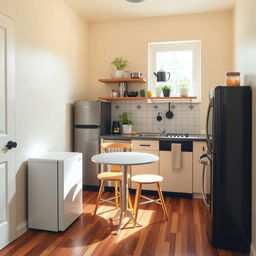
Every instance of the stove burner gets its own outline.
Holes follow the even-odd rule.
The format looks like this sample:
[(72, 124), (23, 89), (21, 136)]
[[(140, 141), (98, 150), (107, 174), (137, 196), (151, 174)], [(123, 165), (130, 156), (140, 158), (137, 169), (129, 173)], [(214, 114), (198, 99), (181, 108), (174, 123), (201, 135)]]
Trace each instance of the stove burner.
[(175, 133), (167, 133), (166, 136), (167, 137), (171, 138), (176, 137), (178, 138), (189, 137), (189, 134)]

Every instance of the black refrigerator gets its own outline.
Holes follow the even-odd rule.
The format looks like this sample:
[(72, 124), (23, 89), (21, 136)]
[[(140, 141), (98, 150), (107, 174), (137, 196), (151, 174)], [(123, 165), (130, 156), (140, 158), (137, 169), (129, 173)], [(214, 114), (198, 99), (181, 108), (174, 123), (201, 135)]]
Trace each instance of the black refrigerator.
[(252, 95), (250, 86), (218, 86), (211, 91), (210, 96), (210, 101), (207, 114), (206, 132), (207, 134), (207, 146), (208, 150), (207, 155), (209, 166), (207, 173), (203, 175), (203, 185), (205, 193), (204, 197), (205, 205), (205, 217), (208, 236), (213, 247), (247, 253), (250, 251), (251, 235), (251, 147), (252, 136), (251, 133), (252, 99)]

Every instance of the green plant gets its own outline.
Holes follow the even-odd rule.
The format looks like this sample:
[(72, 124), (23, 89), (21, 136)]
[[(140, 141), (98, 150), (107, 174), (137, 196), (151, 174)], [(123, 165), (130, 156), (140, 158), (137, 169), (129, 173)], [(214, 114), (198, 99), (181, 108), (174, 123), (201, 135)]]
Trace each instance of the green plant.
[(180, 88), (184, 88), (184, 89), (189, 87), (190, 83), (190, 80), (184, 77), (182, 80), (180, 80), (179, 84)]
[(140, 95), (141, 97), (145, 97), (146, 95), (146, 90), (145, 89), (141, 89), (140, 91)]
[(171, 88), (172, 87), (168, 85), (164, 85), (163, 87), (162, 85), (162, 90), (170, 90)]
[(116, 57), (111, 63), (112, 65), (116, 67), (117, 70), (124, 70), (125, 67), (127, 67), (128, 63), (129, 62), (122, 57)]
[(134, 123), (132, 121), (128, 119), (128, 112), (123, 112), (120, 116), (119, 114), (120, 122), (120, 123), (124, 125), (124, 124), (131, 125)]

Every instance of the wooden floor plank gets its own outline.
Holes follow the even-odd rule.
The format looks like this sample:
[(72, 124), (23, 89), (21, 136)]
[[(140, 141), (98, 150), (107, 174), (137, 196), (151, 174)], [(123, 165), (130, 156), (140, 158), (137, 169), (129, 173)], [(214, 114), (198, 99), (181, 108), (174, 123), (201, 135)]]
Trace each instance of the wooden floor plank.
[[(83, 209), (84, 213), (64, 232), (55, 233), (53, 232), (30, 230), (8, 246), (0, 251), (0, 256), (81, 256), (144, 256), (163, 256), (167, 255), (174, 256), (248, 256), (248, 255), (212, 248), (206, 235), (206, 225), (203, 215), (203, 202), (199, 200), (183, 199), (166, 197), (165, 199), (169, 220), (164, 222), (164, 216), (160, 205), (155, 204), (139, 205), (138, 219), (144, 226), (133, 228), (133, 224), (129, 223), (121, 232), (119, 236), (111, 234), (117, 227), (118, 221), (109, 222), (109, 217), (114, 216), (117, 209), (110, 205), (104, 203), (99, 206), (96, 217), (92, 215), (94, 210), (97, 193), (86, 191), (83, 194), (84, 204)], [(107, 198), (114, 194), (108, 192), (103, 195)]]

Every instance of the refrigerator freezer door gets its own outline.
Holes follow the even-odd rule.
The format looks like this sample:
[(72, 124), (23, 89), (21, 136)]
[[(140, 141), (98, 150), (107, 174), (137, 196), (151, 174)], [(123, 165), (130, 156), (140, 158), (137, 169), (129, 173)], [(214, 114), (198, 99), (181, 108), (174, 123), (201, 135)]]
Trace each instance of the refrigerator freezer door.
[(67, 228), (81, 215), (82, 211), (82, 154), (76, 154), (74, 157), (66, 159), (66, 160), (58, 162), (58, 168), (59, 190), (58, 197), (59, 207), (59, 230), (63, 231)]
[(76, 101), (74, 105), (74, 121), (75, 126), (80, 125), (85, 125), (83, 126), (90, 125), (100, 125), (101, 120), (100, 119), (100, 102), (94, 101)]
[(85, 129), (75, 128), (74, 141), (75, 148), (73, 149), (77, 152), (79, 152), (83, 153), (83, 185), (93, 186), (94, 185), (98, 186), (99, 185), (99, 181), (97, 178), (98, 171), (99, 169), (98, 165), (97, 165), (91, 161), (91, 157), (94, 155), (99, 153), (99, 134), (100, 130), (99, 128), (89, 129)]

